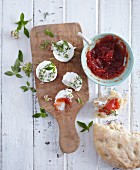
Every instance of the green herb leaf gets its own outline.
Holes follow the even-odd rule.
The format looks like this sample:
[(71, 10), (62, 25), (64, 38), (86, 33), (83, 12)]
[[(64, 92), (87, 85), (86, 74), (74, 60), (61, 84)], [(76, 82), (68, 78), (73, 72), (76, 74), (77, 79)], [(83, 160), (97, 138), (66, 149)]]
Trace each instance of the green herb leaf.
[(28, 91), (30, 89), (26, 86), (21, 86), (21, 88), (23, 91), (24, 92)]
[(17, 79), (18, 78), (22, 78), (23, 77), (19, 74), (16, 74)]
[(44, 32), (45, 34), (53, 38), (54, 36), (54, 35), (50, 30), (46, 29)]
[(45, 118), (49, 115), (45, 113), (41, 113), (41, 117), (44, 118)]
[(20, 16), (20, 21), (23, 21), (24, 19), (24, 14), (22, 12)]
[(83, 132), (87, 130), (88, 132), (89, 130), (89, 128), (93, 125), (93, 121), (92, 121), (87, 125), (83, 122), (77, 121), (78, 125), (83, 128), (80, 132)]
[(77, 121), (78, 125), (82, 127), (83, 128), (87, 128), (87, 125), (83, 122)]
[(32, 86), (30, 89), (32, 92), (36, 92), (36, 88), (35, 90)]
[(22, 62), (23, 62), (23, 54), (21, 50), (19, 50), (18, 57), (19, 61)]
[(53, 67), (46, 67), (45, 69), (47, 70), (51, 70), (55, 68)]
[(30, 86), (30, 83), (28, 81), (26, 82), (27, 86)]
[(51, 45), (50, 41), (46, 40), (41, 44), (40, 43), (40, 48), (44, 50), (45, 49), (47, 48), (50, 43)]
[(37, 113), (32, 116), (35, 118), (39, 118), (41, 115), (41, 113)]
[(88, 125), (89, 129), (93, 124), (93, 121), (91, 121)]
[(5, 75), (9, 76), (13, 76), (15, 74), (11, 71), (8, 71), (4, 73)]
[(83, 104), (82, 99), (78, 98), (77, 101), (79, 104)]
[(24, 26), (24, 33), (29, 39), (29, 32)]
[(37, 113), (32, 116), (35, 118), (40, 118), (38, 117), (46, 118), (48, 115), (45, 110), (46, 109), (40, 108), (40, 113)]
[(21, 71), (20, 64), (20, 60), (17, 58), (15, 62), (14, 67), (17, 72), (20, 72)]
[(29, 90), (33, 91), (31, 92), (36, 92), (36, 90), (32, 87), (30, 87), (30, 83), (28, 81), (26, 82), (27, 86), (21, 86), (21, 87), (24, 91), (25, 92)]

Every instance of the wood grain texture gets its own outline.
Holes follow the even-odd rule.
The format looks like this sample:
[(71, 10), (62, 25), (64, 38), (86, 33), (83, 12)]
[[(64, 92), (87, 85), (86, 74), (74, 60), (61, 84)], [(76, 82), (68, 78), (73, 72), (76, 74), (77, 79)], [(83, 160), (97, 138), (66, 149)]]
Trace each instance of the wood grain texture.
[[(59, 145), (59, 128), (58, 124), (51, 114), (50, 113), (47, 119), (35, 119), (34, 124), (34, 169), (37, 170), (39, 169), (46, 170), (46, 169), (55, 170), (55, 169), (60, 170), (64, 169), (65, 165), (65, 157), (63, 153), (61, 151)], [(62, 23), (63, 21), (63, 0), (56, 0), (58, 1), (50, 0), (35, 0), (34, 3), (34, 26), (39, 25), (57, 23)], [(35, 98), (34, 103), (34, 113), (38, 112), (39, 108), (40, 109), (37, 98)], [(43, 14), (45, 12), (50, 12), (45, 21)], [(44, 19), (43, 20), (43, 21), (40, 20)]]
[[(1, 93), (0, 102), (0, 112), (1, 110), (0, 119), (0, 169), (2, 169), (2, 83), (1, 79), (2, 73), (1, 66), (0, 68), (0, 74), (1, 72), (0, 79), (0, 95)], [(3, 9), (3, 4), (1, 0), (0, 3), (0, 52), (1, 50), (0, 55), (0, 62), (2, 66), (2, 40), (3, 38), (2, 31), (3, 27), (2, 29), (2, 23)]]
[[(98, 13), (98, 9), (96, 8), (98, 5), (96, 1), (97, 0), (89, 0), (88, 2), (83, 0), (78, 0), (74, 1), (68, 0), (65, 3), (65, 11), (66, 13), (65, 22), (71, 22), (75, 21), (79, 22), (82, 28), (82, 32), (90, 38), (96, 34), (97, 34), (98, 30), (97, 26), (98, 22), (98, 16), (97, 18)], [(92, 126), (89, 132), (81, 133), (81, 127), (79, 127), (76, 122), (77, 129), (78, 129), (81, 141), (79, 148), (75, 153), (67, 155), (67, 170), (79, 170), (79, 169), (83, 170), (92, 169), (96, 169), (98, 164), (98, 157), (93, 144), (93, 131)], [(98, 93), (98, 85), (94, 84), (91, 80), (88, 80), (90, 98), (88, 102), (85, 106), (85, 107), (81, 109), (77, 117), (77, 120), (79, 120), (83, 122), (88, 123), (93, 120), (95, 122), (98, 120), (94, 119), (94, 114), (92, 100), (97, 97)]]
[[(30, 43), (28, 38), (24, 34), (22, 29), (19, 40), (15, 40), (10, 36), (10, 32), (16, 28), (15, 22), (19, 20), (19, 17), (22, 11), (25, 13), (25, 19), (31, 19), (33, 14), (32, 9), (32, 0), (30, 1), (24, 0), (26, 1), (19, 1), (15, 0), (11, 1), (5, 0), (3, 2), (3, 18), (2, 29), (3, 27), (2, 34), (2, 81), (3, 85), (2, 90), (2, 170), (33, 170), (33, 120), (32, 116), (33, 112), (32, 93), (30, 91), (25, 93), (19, 87), (25, 84), (27, 80), (31, 82), (31, 78), (27, 78), (23, 72), (22, 74), (24, 78), (20, 79), (14, 77), (9, 77), (3, 74), (10, 69), (11, 65), (13, 65), (18, 55), (18, 49), (22, 50), (24, 55), (24, 62), (28, 62), (31, 61), (30, 48)], [(30, 22), (27, 27), (29, 30), (31, 27), (33, 22)]]
[[(51, 25), (34, 27), (31, 32), (31, 46), (32, 50), (33, 64), (36, 82), (36, 86), (38, 99), (41, 107), (45, 109), (55, 117), (59, 125), (60, 131), (60, 146), (63, 152), (64, 152), (68, 153), (73, 152), (78, 148), (79, 144), (79, 138), (75, 128), (75, 120), (77, 115), (79, 111), (82, 107), (82, 105), (78, 104), (77, 101), (78, 98), (82, 99), (84, 105), (87, 101), (89, 97), (88, 88), (87, 78), (82, 68), (81, 63), (81, 52), (83, 47), (83, 43), (82, 39), (78, 37), (77, 33), (81, 30), (80, 25), (76, 23), (70, 23), (66, 24), (55, 24)], [(40, 49), (40, 44), (46, 40), (52, 41), (56, 42), (62, 39), (67, 41), (71, 43), (75, 47), (76, 47), (75, 51), (75, 55), (71, 61), (66, 63), (62, 63), (54, 59), (53, 62), (56, 66), (58, 70), (58, 74), (57, 78), (53, 81), (49, 83), (47, 83), (41, 84), (37, 77), (36, 76), (36, 68), (38, 64), (45, 60), (50, 60), (51, 55), (52, 57), (52, 52), (49, 47), (45, 50)], [(65, 112), (60, 112), (55, 110), (54, 103), (55, 97), (59, 91), (64, 89), (67, 87), (63, 85), (62, 80), (64, 74), (69, 71), (70, 72), (76, 72), (83, 80), (83, 84), (81, 90), (78, 92), (73, 91), (74, 99), (71, 106), (69, 110), (65, 110)], [(50, 30), (57, 36), (53, 38), (53, 39), (49, 37), (44, 35), (44, 30), (46, 29)], [(44, 97), (47, 93), (52, 99), (52, 101), (46, 103), (44, 99)]]
[[(3, 73), (8, 70), (13, 63), (17, 56), (19, 48), (25, 53), (25, 61), (31, 60), (29, 42), (26, 37), (22, 34), (20, 40), (12, 40), (9, 32), (15, 28), (15, 21), (17, 21), (21, 12), (24, 12), (27, 19), (33, 18), (33, 23), (35, 26), (55, 23), (70, 22), (78, 22), (82, 25), (82, 30), (88, 37), (92, 37), (96, 33), (98, 33), (98, 26), (99, 28), (99, 32), (112, 32), (119, 35), (129, 42), (132, 40), (132, 48), (135, 60), (132, 76), (132, 83), (127, 81), (120, 85), (115, 87), (118, 91), (128, 93), (128, 102), (127, 106), (119, 117), (129, 130), (131, 124), (131, 130), (140, 131), (139, 104), (140, 95), (139, 86), (140, 69), (139, 68), (139, 24), (140, 17), (139, 19), (140, 2), (137, 0), (119, 0), (115, 1), (111, 0), (59, 0), (42, 0), (22, 1), (14, 0), (10, 1), (6, 0), (0, 0), (0, 33), (1, 31), (0, 46), (1, 50), (0, 55), (2, 57), (1, 74), (0, 82), (2, 86), (1, 90), (0, 107), (2, 103), (1, 111), (2, 119), (0, 125), (2, 125), (1, 130), (2, 146), (0, 160), (1, 164), (0, 169), (5, 170), (57, 170), (90, 170), (94, 169), (103, 170), (112, 170), (113, 168), (99, 160), (94, 148), (93, 141), (93, 133), (91, 128), (90, 132), (80, 133), (81, 128), (76, 125), (81, 141), (80, 147), (76, 152), (69, 155), (61, 153), (58, 142), (59, 134), (58, 125), (55, 119), (49, 114), (48, 119), (38, 119), (32, 120), (32, 112), (36, 113), (39, 109), (38, 100), (29, 92), (23, 94), (19, 88), (22, 84), (23, 86), (27, 80), (26, 78), (20, 79), (6, 77)], [(93, 119), (93, 114), (92, 99), (98, 95), (98, 86), (93, 83), (89, 80), (90, 99), (86, 106), (79, 112), (77, 119), (87, 123)], [(44, 21), (43, 12), (49, 12), (49, 14)], [(101, 88), (101, 92), (105, 92), (109, 90), (109, 88)], [(32, 23), (30, 23), (28, 28), (31, 28)], [(99, 2), (99, 13), (97, 7)], [(32, 100), (34, 100), (34, 108), (33, 105)], [(132, 27), (132, 35), (131, 32), (131, 25)]]
[[(108, 0), (109, 1), (104, 0), (100, 0), (99, 13), (100, 14), (99, 19), (99, 33), (109, 32), (114, 33), (122, 37), (129, 43), (130, 41), (129, 37), (130, 33), (131, 29), (130, 31), (130, 0), (129, 2), (126, 0), (122, 1), (120, 0), (116, 1)], [(130, 100), (130, 82), (131, 84), (130, 77), (128, 79), (119, 85), (109, 88), (107, 87), (100, 86), (100, 92), (101, 94), (105, 94), (106, 93), (112, 89), (114, 89), (120, 93), (123, 94), (127, 94), (127, 102), (126, 106), (122, 109), (121, 113), (116, 117), (115, 116), (109, 119), (119, 119), (129, 130), (130, 128), (130, 109), (131, 105)], [(101, 159), (100, 158), (99, 165), (99, 170), (112, 170), (112, 168)], [(104, 123), (107, 119), (103, 120), (100, 120), (101, 123)]]
[(135, 59), (133, 72), (132, 73), (132, 87), (131, 85), (132, 90), (131, 103), (132, 104), (131, 111), (132, 112), (131, 117), (131, 130), (135, 131), (139, 131), (140, 133), (140, 107), (139, 103), (140, 97), (140, 89), (139, 91), (140, 85), (139, 87), (140, 81), (140, 67), (139, 62), (140, 64), (139, 49), (140, 43), (138, 38), (140, 34), (140, 28), (139, 30), (140, 24), (140, 22), (138, 22), (140, 18), (139, 12), (140, 8), (140, 1), (138, 1), (134, 0), (133, 2), (132, 0), (132, 10), (131, 8), (132, 14), (132, 49), (134, 53), (134, 59)]

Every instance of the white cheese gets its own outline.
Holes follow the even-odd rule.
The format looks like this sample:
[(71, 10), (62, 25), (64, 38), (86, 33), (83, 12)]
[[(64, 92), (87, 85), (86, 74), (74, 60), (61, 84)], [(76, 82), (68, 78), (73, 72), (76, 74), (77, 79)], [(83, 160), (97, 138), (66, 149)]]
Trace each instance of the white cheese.
[(72, 94), (72, 90), (70, 89), (67, 89), (59, 91), (55, 98), (55, 101), (54, 106), (57, 108), (55, 109), (61, 111), (65, 110), (66, 104), (63, 100), (61, 103), (58, 99), (64, 98), (68, 98), (70, 101), (71, 103), (72, 101), (73, 95)]
[(50, 82), (54, 80), (57, 76), (57, 69), (55, 65), (50, 61), (44, 61), (42, 62), (37, 66), (36, 71), (36, 75), (41, 82)]
[(69, 87), (73, 88), (75, 91), (79, 91), (81, 89), (82, 85), (82, 78), (77, 74), (73, 72), (68, 72), (63, 76), (62, 83)]
[(56, 59), (61, 62), (67, 62), (71, 60), (74, 55), (74, 51), (75, 47), (71, 46), (73, 45), (71, 44), (70, 43), (63, 40), (60, 41), (56, 42), (58, 43), (52, 43), (52, 46), (53, 54)]

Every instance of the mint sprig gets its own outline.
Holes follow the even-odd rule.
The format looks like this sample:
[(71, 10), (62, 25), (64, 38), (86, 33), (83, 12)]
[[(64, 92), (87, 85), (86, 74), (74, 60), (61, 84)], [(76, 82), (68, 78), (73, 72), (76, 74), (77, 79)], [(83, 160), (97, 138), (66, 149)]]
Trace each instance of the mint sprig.
[(45, 118), (48, 116), (48, 115), (45, 110), (46, 109), (40, 108), (40, 112), (33, 115), (34, 118), (40, 118), (38, 117)]
[(20, 15), (20, 20), (14, 24), (17, 24), (18, 25), (16, 29), (16, 30), (11, 32), (11, 35), (17, 39), (19, 38), (19, 33), (23, 27), (24, 30), (24, 34), (29, 38), (29, 32), (27, 28), (26, 27), (26, 26), (28, 23), (29, 22), (33, 19), (28, 20), (24, 20), (24, 15), (22, 12)]
[(20, 62), (23, 61), (23, 55), (22, 51), (19, 50), (18, 55), (18, 57), (15, 62), (14, 66), (11, 66), (11, 71), (8, 71), (4, 73), (5, 75), (9, 76), (13, 76), (14, 75), (18, 78), (22, 78), (22, 76), (18, 73), (21, 72), (21, 66)]
[(32, 87), (30, 87), (30, 84), (27, 80), (26, 85), (28, 86), (23, 86), (19, 87), (24, 91), (22, 92), (25, 92), (29, 90), (33, 91), (31, 92), (36, 92), (36, 89)]
[(89, 133), (89, 128), (93, 125), (93, 121), (92, 121), (87, 125), (83, 122), (77, 121), (78, 125), (83, 128), (80, 132), (83, 132), (87, 130)]

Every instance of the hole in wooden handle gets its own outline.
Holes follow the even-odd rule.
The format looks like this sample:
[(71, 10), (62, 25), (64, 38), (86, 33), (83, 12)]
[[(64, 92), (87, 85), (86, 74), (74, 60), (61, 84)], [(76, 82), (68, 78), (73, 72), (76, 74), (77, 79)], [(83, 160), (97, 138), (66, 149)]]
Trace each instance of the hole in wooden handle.
[(60, 134), (59, 139), (60, 146), (61, 150), (65, 153), (71, 153), (77, 150), (78, 147), (80, 142), (80, 138), (79, 137), (75, 127), (75, 119), (74, 119), (71, 117), (67, 115), (63, 115), (65, 116), (61, 116), (58, 120)]

